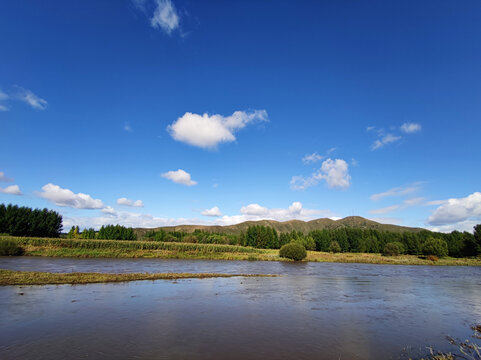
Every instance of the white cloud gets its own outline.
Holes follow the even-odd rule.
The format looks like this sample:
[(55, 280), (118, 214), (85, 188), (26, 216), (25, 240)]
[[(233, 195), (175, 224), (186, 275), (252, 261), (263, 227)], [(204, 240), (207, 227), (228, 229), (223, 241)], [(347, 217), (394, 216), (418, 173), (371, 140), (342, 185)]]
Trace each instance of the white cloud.
[(42, 187), (42, 192), (37, 192), (37, 195), (59, 206), (62, 206), (80, 209), (100, 209), (104, 208), (104, 205), (100, 199), (93, 199), (90, 195), (81, 193), (74, 194), (70, 189), (64, 189), (57, 185), (51, 184), (53, 183), (49, 183)]
[(311, 154), (307, 154), (304, 156), (302, 160), (304, 164), (315, 163), (320, 161), (328, 156), (337, 149), (334, 147), (328, 150), (325, 155), (320, 155), (316, 152), (315, 152)]
[(116, 212), (114, 208), (110, 206), (108, 206), (104, 207), (101, 211), (104, 213), (114, 215), (116, 214)]
[(425, 198), (421, 197), (415, 197), (417, 198), (413, 198), (404, 200), (404, 204), (407, 206), (414, 206), (424, 204), (425, 200)]
[(305, 178), (302, 176), (293, 176), (290, 182), (291, 188), (295, 190), (302, 190), (315, 185), (321, 180), (325, 180), (329, 188), (348, 188), (350, 185), (351, 177), (349, 174), (349, 167), (347, 162), (341, 159), (337, 159), (333, 160), (328, 157), (322, 164), (320, 169), (309, 177)]
[(23, 195), (18, 185), (11, 185), (4, 188), (0, 188), (0, 193), (8, 194), (13, 195)]
[(374, 214), (385, 214), (391, 212), (400, 208), (400, 205), (394, 205), (390, 206), (378, 209), (370, 210), (369, 213)]
[(429, 230), (437, 232), (445, 232), (445, 233), (454, 231), (455, 230), (463, 232), (465, 231), (468, 232), (473, 233), (473, 230), (474, 226), (480, 223), (480, 222), (479, 218), (478, 220), (468, 220), (455, 223), (451, 224), (442, 225), (434, 226), (427, 226), (426, 228)]
[(214, 206), (214, 207), (210, 209), (206, 209), (201, 212), (201, 214), (205, 216), (216, 217), (222, 216), (222, 214), (220, 210), (217, 206)]
[(455, 224), (468, 221), (481, 222), (481, 192), (475, 192), (464, 198), (453, 198), (449, 199), (443, 204), (439, 206), (427, 220), (428, 224), (435, 226)]
[(123, 127), (124, 130), (128, 132), (133, 132), (133, 130), (129, 124), (125, 124)]
[(397, 204), (378, 209), (368, 211), (372, 214), (385, 214), (393, 211), (405, 209), (409, 207), (420, 205), (424, 205), (425, 198), (421, 197), (416, 197), (418, 198), (412, 198), (404, 200), (402, 204)]
[[(323, 210), (303, 209), (301, 202), (293, 202), (287, 209), (279, 208), (265, 208), (257, 204), (249, 204), (241, 209), (241, 214), (237, 215), (217, 217), (216, 219), (210, 220), (190, 218), (166, 218), (158, 217), (148, 214), (142, 214), (127, 212), (118, 212), (106, 213), (105, 208), (101, 211), (105, 213), (98, 217), (64, 217), (64, 228), (68, 228), (74, 225), (78, 225), (82, 228), (86, 228), (93, 227), (97, 229), (103, 225), (112, 224), (120, 224), (129, 227), (140, 227), (149, 228), (165, 226), (171, 226), (187, 224), (204, 225), (231, 225), (247, 221), (254, 221), (266, 219), (281, 221), (285, 221), (295, 219), (307, 221), (322, 217), (337, 218), (335, 214), (328, 210)], [(260, 209), (265, 209), (265, 211), (260, 211), (256, 214), (255, 208)]]
[(413, 193), (417, 191), (421, 188), (422, 182), (415, 182), (411, 184), (406, 186), (397, 187), (393, 188), (381, 193), (374, 194), (370, 197), (372, 201), (377, 201), (387, 197), (396, 197), (408, 195)]
[(192, 186), (197, 184), (197, 182), (192, 180), (190, 174), (185, 171), (181, 169), (176, 170), (178, 171), (169, 171), (165, 173), (161, 174), (161, 176), (174, 182), (188, 186)]
[(41, 98), (36, 95), (31, 91), (18, 86), (16, 86), (17, 92), (15, 96), (17, 99), (22, 101), (30, 105), (32, 108), (40, 110), (45, 110), (47, 106), (47, 101)]
[(151, 26), (155, 28), (159, 28), (168, 34), (171, 34), (173, 30), (177, 29), (179, 27), (180, 19), (178, 14), (171, 0), (156, 0), (157, 6), (151, 18)]
[(0, 172), (0, 182), (12, 182), (15, 180), (12, 178), (10, 178), (6, 176), (4, 172)]
[(243, 206), (240, 210), (241, 213), (245, 215), (262, 216), (267, 215), (270, 211), (266, 208), (261, 206), (261, 205), (254, 203), (253, 203), (246, 206)]
[(383, 135), (378, 139), (373, 142), (371, 146), (371, 150), (376, 150), (383, 147), (387, 144), (392, 143), (398, 141), (403, 137), (399, 136), (396, 136), (392, 134), (388, 133), (388, 134)]
[(138, 200), (134, 201), (126, 198), (121, 198), (117, 199), (117, 204), (126, 206), (135, 207), (143, 207), (144, 205), (142, 201), (140, 200)]
[(230, 116), (225, 117), (219, 114), (209, 115), (205, 113), (202, 115), (187, 112), (166, 128), (170, 134), (175, 140), (187, 143), (187, 144), (203, 148), (215, 148), (219, 143), (230, 142), (237, 140), (233, 133), (243, 128), (248, 124), (257, 121), (268, 121), (268, 116), (266, 110), (256, 110), (252, 112), (236, 111)]
[(10, 109), (5, 105), (1, 103), (5, 101), (10, 97), (6, 94), (6, 93), (1, 90), (0, 91), (0, 111), (7, 111)]
[(403, 123), (401, 127), (400, 126), (401, 131), (408, 134), (415, 133), (421, 131), (422, 128), (420, 124), (416, 123), (412, 123), (406, 122), (407, 123)]
[(312, 163), (318, 162), (324, 158), (325, 157), (320, 155), (316, 152), (315, 152), (311, 154), (306, 154), (302, 159), (303, 163), (307, 164)]

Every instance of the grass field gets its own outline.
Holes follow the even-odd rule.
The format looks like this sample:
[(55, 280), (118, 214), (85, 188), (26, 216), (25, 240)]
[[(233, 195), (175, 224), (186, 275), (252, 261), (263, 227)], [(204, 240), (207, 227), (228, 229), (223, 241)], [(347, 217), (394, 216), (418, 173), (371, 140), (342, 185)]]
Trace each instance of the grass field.
[(206, 273), (140, 273), (118, 274), (96, 273), (59, 273), (37, 272), (31, 272), (4, 270), (0, 270), (0, 286), (13, 285), (37, 285), (60, 284), (80, 284), (95, 283), (120, 282), (146, 280), (166, 280), (189, 279), (240, 277), (272, 277), (276, 275), (248, 274), (228, 274)]
[[(9, 237), (0, 237), (0, 240), (5, 239), (13, 240), (19, 245), (23, 247), (27, 256), (71, 257), (84, 258), (153, 258), (176, 259), (200, 259), (233, 260), (290, 261), (279, 257), (279, 250), (258, 249), (247, 247), (227, 245), (182, 243), (149, 241), (88, 240)], [(413, 255), (405, 255), (388, 257), (380, 254), (362, 253), (332, 253), (309, 251), (305, 261), (317, 262), (361, 263), (378, 264), (411, 265), (477, 266), (481, 266), (481, 258), (442, 258), (435, 262)]]

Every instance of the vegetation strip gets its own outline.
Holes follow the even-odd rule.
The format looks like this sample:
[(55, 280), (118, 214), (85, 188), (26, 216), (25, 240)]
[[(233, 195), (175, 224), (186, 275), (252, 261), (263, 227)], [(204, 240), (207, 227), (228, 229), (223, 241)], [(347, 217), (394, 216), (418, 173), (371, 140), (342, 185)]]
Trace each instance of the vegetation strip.
[(132, 273), (120, 274), (98, 273), (59, 273), (37, 272), (13, 271), (0, 269), (0, 286), (13, 285), (37, 285), (60, 284), (81, 284), (96, 283), (119, 282), (146, 280), (166, 280), (189, 279), (217, 278), (242, 277), (274, 277), (278, 275), (258, 274), (230, 274), (208, 273)]

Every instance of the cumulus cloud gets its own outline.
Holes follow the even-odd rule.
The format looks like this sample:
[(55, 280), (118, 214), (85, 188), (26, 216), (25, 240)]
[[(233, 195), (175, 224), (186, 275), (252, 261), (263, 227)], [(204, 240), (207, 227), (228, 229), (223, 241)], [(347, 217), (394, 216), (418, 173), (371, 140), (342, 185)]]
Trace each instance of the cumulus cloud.
[(15, 180), (12, 178), (10, 178), (6, 176), (4, 172), (0, 172), (0, 182), (12, 182)]
[(173, 30), (179, 28), (180, 18), (176, 9), (174, 5), (171, 0), (156, 0), (156, 7), (152, 16), (150, 20), (152, 28), (157, 28), (163, 30), (166, 34), (171, 34)]
[(124, 197), (125, 198), (121, 198), (117, 199), (117, 204), (126, 206), (135, 207), (143, 207), (144, 205), (142, 201), (143, 200), (136, 200), (136, 201), (128, 199)]
[(19, 100), (24, 102), (31, 106), (32, 108), (40, 110), (45, 110), (47, 106), (47, 101), (39, 97), (29, 90), (18, 86), (16, 86), (17, 92), (16, 91), (15, 97)]
[(187, 112), (173, 123), (169, 125), (167, 129), (173, 139), (194, 146), (205, 148), (215, 148), (218, 144), (226, 142), (231, 142), (236, 140), (234, 133), (243, 128), (250, 123), (257, 121), (268, 121), (268, 116), (266, 110), (256, 110), (251, 112), (239, 111), (234, 112), (231, 116), (223, 116), (218, 114), (210, 115), (206, 113), (202, 115)]
[(417, 123), (413, 123), (405, 122), (407, 123), (403, 123), (400, 128), (402, 132), (409, 134), (414, 133), (421, 131), (421, 125)]
[(214, 219), (210, 220), (190, 218), (172, 218), (158, 217), (148, 214), (143, 214), (127, 212), (116, 212), (106, 213), (105, 208), (102, 210), (103, 215), (95, 217), (64, 217), (64, 227), (68, 228), (74, 225), (78, 225), (82, 228), (87, 228), (92, 227), (98, 229), (103, 225), (112, 224), (119, 224), (130, 227), (140, 227), (149, 228), (165, 226), (171, 226), (187, 224), (206, 225), (231, 225), (247, 221), (254, 221), (266, 219), (280, 221), (285, 221), (295, 219), (307, 221), (322, 217), (337, 218), (335, 214), (328, 210), (323, 210), (305, 209), (300, 202), (293, 202), (288, 208), (266, 208), (256, 204), (250, 204), (242, 207), (240, 215), (225, 216), (218, 216)]
[(100, 209), (104, 208), (104, 205), (100, 199), (93, 199), (90, 195), (82, 193), (75, 193), (68, 189), (61, 188), (60, 186), (50, 183), (48, 183), (42, 187), (42, 191), (37, 193), (37, 195), (55, 204), (55, 205), (80, 209)]
[(8, 194), (13, 195), (23, 195), (18, 185), (11, 185), (4, 188), (0, 188), (0, 193)]
[(210, 209), (206, 209), (201, 212), (202, 215), (212, 217), (217, 217), (222, 216), (222, 214), (220, 210), (217, 206), (215, 206)]
[(101, 211), (104, 213), (113, 215), (117, 213), (116, 212), (114, 208), (110, 206), (105, 206), (107, 207), (104, 207)]
[(175, 171), (169, 171), (165, 173), (161, 174), (161, 176), (174, 182), (188, 186), (192, 186), (197, 184), (197, 182), (192, 180), (190, 174), (185, 171), (181, 169), (179, 169)]
[(397, 187), (393, 188), (381, 193), (374, 194), (370, 197), (372, 201), (376, 201), (389, 197), (396, 197), (408, 195), (418, 191), (421, 187), (423, 183), (424, 182), (415, 182), (406, 186)]
[(291, 188), (295, 190), (303, 190), (307, 188), (318, 184), (320, 180), (325, 180), (329, 188), (339, 188), (344, 189), (350, 186), (351, 177), (349, 174), (349, 165), (345, 160), (339, 159), (332, 160), (331, 158), (327, 158), (322, 164), (320, 169), (309, 177), (306, 178), (302, 176), (293, 176), (290, 182)]
[(433, 214), (427, 219), (428, 224), (435, 226), (457, 224), (457, 223), (473, 221), (477, 222), (481, 221), (481, 192), (475, 192), (463, 198), (451, 198), (434, 210)]

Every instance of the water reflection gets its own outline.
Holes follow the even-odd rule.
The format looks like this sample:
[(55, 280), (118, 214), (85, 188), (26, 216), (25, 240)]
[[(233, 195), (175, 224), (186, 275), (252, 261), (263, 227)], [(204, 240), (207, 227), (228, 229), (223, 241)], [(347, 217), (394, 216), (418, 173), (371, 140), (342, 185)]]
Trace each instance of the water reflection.
[(168, 272), (276, 273), (284, 276), (276, 278), (241, 278), (168, 281), (148, 281), (114, 284), (8, 287), (0, 288), (0, 359), (120, 358), (269, 359), (382, 359), (396, 357), (404, 346), (423, 347), (428, 344), (446, 348), (444, 336), (449, 335), (465, 338), (471, 334), (467, 324), (481, 321), (481, 269), (472, 267), (415, 267), (353, 264), (199, 261), (171, 260), (91, 260), (26, 258), (0, 258), (0, 268), (49, 271)]

